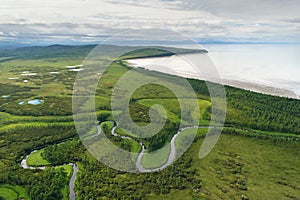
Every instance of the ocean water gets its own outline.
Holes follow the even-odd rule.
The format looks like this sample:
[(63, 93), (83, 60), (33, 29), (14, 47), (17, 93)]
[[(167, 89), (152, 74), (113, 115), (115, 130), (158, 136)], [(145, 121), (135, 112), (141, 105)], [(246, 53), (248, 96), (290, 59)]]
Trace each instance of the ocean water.
[(267, 44), (253, 45), (246, 44), (248, 45), (208, 45), (204, 47), (209, 50), (209, 55), (219, 71), (222, 77), (227, 78), (262, 84), (290, 90), (300, 96), (300, 44)]
[[(201, 45), (209, 51), (208, 55), (213, 64), (216, 68), (220, 76), (225, 83), (234, 82), (234, 81), (257, 84), (261, 86), (268, 86), (291, 91), (300, 97), (300, 44), (220, 44), (215, 44), (213, 45)], [(184, 62), (177, 56), (166, 57), (138, 59), (129, 60), (130, 65), (136, 66), (178, 75), (186, 77), (203, 79), (192, 69), (191, 64)], [(168, 65), (171, 69), (169, 71), (161, 66)], [(200, 55), (194, 54), (194, 56), (202, 56)], [(239, 85), (243, 88), (243, 84)]]

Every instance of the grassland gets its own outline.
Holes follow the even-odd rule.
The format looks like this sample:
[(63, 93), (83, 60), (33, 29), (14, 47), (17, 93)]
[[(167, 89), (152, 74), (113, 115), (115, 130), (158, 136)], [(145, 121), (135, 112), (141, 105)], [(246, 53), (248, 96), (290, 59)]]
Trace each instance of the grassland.
[(27, 164), (30, 166), (44, 166), (52, 164), (50, 163), (46, 160), (43, 158), (41, 154), (42, 154), (44, 150), (42, 149), (31, 153), (27, 160)]
[(1, 197), (6, 200), (21, 199), (29, 199), (28, 195), (27, 194), (26, 189), (23, 188), (19, 186), (16, 186), (7, 184), (4, 184), (0, 185), (0, 197)]
[(142, 162), (141, 162), (145, 169), (146, 168), (157, 168), (161, 166), (165, 163), (167, 162), (169, 153), (170, 153), (170, 147), (166, 145), (161, 149), (158, 150), (160, 151), (156, 151), (149, 153), (151, 154), (145, 154), (142, 159)]
[[(112, 135), (111, 132), (112, 129), (114, 124), (112, 123), (114, 122), (102, 122), (100, 126), (102, 130), (104, 130), (108, 138), (113, 141), (113, 143), (122, 148), (124, 148), (129, 151), (131, 152), (138, 153), (141, 151), (141, 147), (139, 143), (133, 140), (127, 139), (120, 140), (120, 138)], [(121, 136), (127, 135), (125, 131), (124, 131), (119, 128), (118, 127), (115, 131), (115, 133)], [(122, 141), (121, 143), (119, 142)]]

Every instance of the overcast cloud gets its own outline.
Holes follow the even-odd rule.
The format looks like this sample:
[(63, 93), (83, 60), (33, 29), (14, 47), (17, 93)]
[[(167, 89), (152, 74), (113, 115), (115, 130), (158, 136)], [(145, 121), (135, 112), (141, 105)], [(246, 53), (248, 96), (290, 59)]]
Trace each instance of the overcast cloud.
[(42, 43), (85, 42), (96, 42), (108, 37), (119, 33), (123, 31), (141, 28), (165, 28), (180, 32), (200, 42), (213, 40), (243, 42), (243, 41), (258, 42), (300, 42), (300, 0), (288, 0), (284, 1), (272, 0), (254, 0), (250, 1), (242, 0), (173, 0), (130, 0), (126, 1), (120, 0), (66, 0), (56, 1), (24, 0), (20, 1), (12, 0), (1, 0), (0, 9), (0, 42), (37, 43)]

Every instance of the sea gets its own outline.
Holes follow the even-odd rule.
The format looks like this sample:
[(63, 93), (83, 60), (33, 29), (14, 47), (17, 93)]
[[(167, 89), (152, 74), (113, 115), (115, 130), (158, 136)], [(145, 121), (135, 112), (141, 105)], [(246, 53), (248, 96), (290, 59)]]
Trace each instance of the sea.
[[(300, 98), (300, 44), (206, 44), (200, 46), (208, 51), (207, 55), (218, 73), (224, 84), (258, 92), (287, 97), (296, 98)], [(180, 57), (176, 56), (149, 58), (131, 59), (126, 61), (132, 66), (146, 68), (152, 70), (160, 71), (190, 78), (202, 79), (202, 76), (197, 76), (195, 72), (189, 67), (190, 63), (181, 61)], [(167, 65), (172, 69), (168, 71), (160, 66)], [(204, 55), (197, 54), (192, 55), (200, 57)], [(181, 46), (187, 48), (189, 46)]]

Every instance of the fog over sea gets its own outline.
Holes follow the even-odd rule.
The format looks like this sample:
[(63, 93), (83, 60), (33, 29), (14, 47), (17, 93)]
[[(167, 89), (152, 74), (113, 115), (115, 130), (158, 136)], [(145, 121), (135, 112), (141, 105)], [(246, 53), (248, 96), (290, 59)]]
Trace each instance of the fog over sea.
[[(226, 84), (254, 91), (282, 96), (295, 97), (300, 98), (300, 44), (210, 44), (201, 46), (209, 51), (208, 55), (216, 67), (225, 85)], [(128, 61), (130, 65), (137, 67), (141, 67), (159, 71), (166, 72), (158, 67), (155, 67), (155, 64), (169, 65), (177, 73), (171, 73), (181, 76), (202, 79), (194, 75), (196, 73), (191, 70), (188, 63), (180, 61), (179, 56), (171, 56), (169, 57), (150, 58), (136, 59), (132, 59)]]

